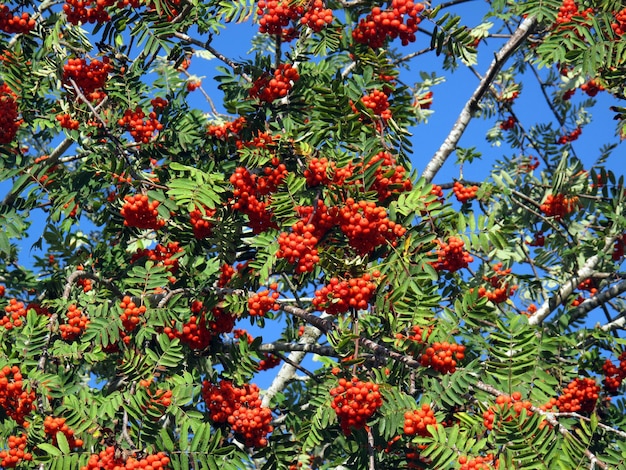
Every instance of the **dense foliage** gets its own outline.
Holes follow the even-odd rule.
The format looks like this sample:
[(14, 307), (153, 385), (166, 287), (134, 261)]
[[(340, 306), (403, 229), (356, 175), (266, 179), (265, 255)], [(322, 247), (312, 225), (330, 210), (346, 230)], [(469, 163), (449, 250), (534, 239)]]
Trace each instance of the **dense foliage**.
[[(416, 469), (525, 469), (626, 468), (626, 350), (623, 339), (626, 281), (623, 269), (626, 226), (623, 177), (608, 170), (616, 143), (582, 153), (578, 145), (598, 93), (613, 99), (613, 107), (598, 112), (616, 120), (618, 136), (622, 132), (626, 53), (626, 10), (619, 1), (491, 1), (484, 20), (471, 24), (456, 11), (466, 2), (418, 3), (411, 0), (70, 0), (56, 1), (14, 0), (0, 6), (0, 301), (0, 462), (2, 468), (115, 469)], [(411, 132), (425, 126), (437, 105), (437, 83), (467, 68), (476, 74), (476, 87), (432, 159), (420, 153)], [(257, 35), (223, 52), (212, 44), (220, 31), (255, 24)], [(486, 164), (492, 169), (483, 181), (465, 181), (462, 170)], [(486, 135), (461, 136), (475, 117), (492, 124)], [(549, 112), (522, 120), (518, 111), (541, 102)], [(441, 74), (420, 73), (424, 58), (441, 66)], [(499, 146), (497, 162), (480, 154), (490, 144)], [(190, 73), (202, 63), (207, 79)], [(418, 172), (410, 162), (419, 153)]]

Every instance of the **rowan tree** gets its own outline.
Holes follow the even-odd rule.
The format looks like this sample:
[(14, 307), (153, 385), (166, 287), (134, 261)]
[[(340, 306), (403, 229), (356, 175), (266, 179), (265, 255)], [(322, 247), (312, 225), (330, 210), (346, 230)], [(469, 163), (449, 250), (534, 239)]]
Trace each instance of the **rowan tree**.
[[(106, 0), (10, 1), (0, 6), (0, 307), (0, 468), (101, 469), (489, 469), (626, 468), (624, 248), (626, 241), (624, 180), (614, 162), (626, 129), (624, 100), (626, 8), (618, 1), (491, 1), (470, 14), (465, 1), (417, 2), (410, 0)], [(466, 73), (475, 78), (456, 110), (438, 108), (438, 85)], [(432, 156), (423, 151), (435, 138), (433, 112), (458, 116)], [(615, 139), (597, 143), (584, 132), (595, 120), (615, 129)], [(229, 31), (239, 40), (222, 49), (217, 38)], [(464, 132), (475, 122), (482, 122), (481, 132)]]

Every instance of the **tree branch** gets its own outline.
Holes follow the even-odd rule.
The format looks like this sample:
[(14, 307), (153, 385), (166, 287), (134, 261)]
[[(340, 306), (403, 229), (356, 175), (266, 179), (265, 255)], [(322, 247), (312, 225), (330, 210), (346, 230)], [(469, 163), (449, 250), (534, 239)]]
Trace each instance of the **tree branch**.
[(463, 108), (452, 129), (441, 146), (432, 158), (422, 173), (422, 177), (428, 182), (432, 181), (434, 177), (454, 150), (477, 109), (479, 103), (491, 85), (496, 76), (510, 56), (514, 53), (533, 31), (537, 23), (536, 18), (531, 16), (527, 18), (522, 22), (517, 30), (498, 52), (485, 75), (472, 95)]

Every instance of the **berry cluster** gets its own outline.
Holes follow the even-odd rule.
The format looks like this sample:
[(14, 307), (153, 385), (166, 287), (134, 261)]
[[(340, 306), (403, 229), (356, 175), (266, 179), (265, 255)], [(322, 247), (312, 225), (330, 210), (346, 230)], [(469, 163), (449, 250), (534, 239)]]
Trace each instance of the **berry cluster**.
[(426, 427), (430, 425), (436, 427), (439, 425), (429, 404), (424, 404), (418, 409), (405, 412), (404, 417), (404, 423), (403, 432), (408, 436), (412, 436), (416, 435), (424, 437), (432, 436), (430, 432)]
[(626, 7), (618, 12), (614, 12), (615, 19), (618, 23), (611, 23), (611, 27), (617, 36), (622, 36), (626, 31)]
[(476, 197), (476, 194), (479, 189), (479, 187), (475, 185), (470, 186), (466, 186), (459, 182), (455, 181), (452, 188), (456, 198), (459, 202), (464, 203), (473, 199)]
[(575, 412), (590, 413), (594, 410), (599, 397), (600, 388), (594, 379), (590, 378), (577, 378), (570, 382), (563, 392), (558, 398), (556, 402), (556, 406), (560, 412)]
[(23, 33), (21, 34), (27, 33), (33, 30), (35, 26), (35, 21), (30, 17), (29, 13), (24, 12), (20, 15), (13, 14), (7, 5), (0, 4), (0, 30), (8, 34)]
[(423, 110), (430, 110), (433, 103), (433, 91), (429, 91), (417, 97), (413, 103), (413, 107), (419, 108)]
[(302, 219), (291, 226), (291, 233), (284, 232), (279, 235), (278, 240), (279, 248), (277, 254), (277, 258), (283, 258), (292, 264), (297, 263), (296, 271), (300, 273), (308, 272), (312, 272), (315, 266), (319, 261), (317, 245), (322, 238), (326, 233), (335, 223), (334, 219), (328, 212), (327, 208), (322, 201), (318, 201), (317, 207), (309, 206), (297, 208)]
[(194, 237), (199, 240), (207, 238), (211, 236), (213, 227), (213, 223), (209, 220), (216, 214), (216, 210), (205, 207), (197, 208), (190, 212), (190, 221), (193, 229)]
[(494, 468), (498, 468), (498, 459), (494, 460), (493, 454), (489, 454), (485, 456), (479, 456), (474, 458), (470, 458), (467, 456), (461, 456), (458, 461), (460, 465), (459, 470), (490, 470)]
[(66, 114), (59, 114), (56, 116), (56, 120), (59, 121), (59, 125), (63, 128), (71, 130), (75, 130), (79, 128), (80, 124), (79, 121), (72, 119), (70, 114), (64, 113)]
[(21, 121), (18, 117), (17, 95), (8, 87), (6, 83), (2, 83), (0, 86), (0, 144), (9, 144), (15, 137)]
[(32, 461), (32, 454), (26, 451), (27, 443), (27, 435), (24, 433), (19, 436), (12, 435), (8, 437), (7, 446), (9, 447), (0, 451), (0, 465), (4, 468), (15, 468), (22, 461)]
[(124, 458), (124, 452), (118, 452), (114, 446), (109, 446), (98, 454), (92, 454), (86, 466), (81, 467), (81, 470), (122, 470), (141, 469), (150, 470), (165, 469), (169, 467), (170, 460), (164, 452), (159, 452), (156, 454), (148, 455), (139, 459), (132, 456)]
[(371, 12), (363, 19), (361, 19), (357, 27), (353, 30), (352, 35), (355, 42), (367, 45), (371, 48), (379, 48), (383, 46), (387, 38), (395, 39), (399, 37), (403, 45), (407, 45), (416, 40), (415, 34), (421, 21), (420, 14), (424, 8), (424, 5), (420, 3), (415, 3), (411, 0), (392, 0), (387, 10), (383, 10), (379, 7), (374, 7)]
[(332, 22), (333, 16), (331, 9), (326, 9), (323, 0), (313, 0), (301, 19), (300, 22), (305, 25), (309, 26), (312, 30), (319, 33), (324, 27)]
[(140, 318), (146, 311), (146, 307), (142, 305), (138, 307), (132, 300), (130, 296), (125, 296), (122, 300), (119, 305), (123, 312), (120, 317), (124, 328), (127, 332), (131, 332), (136, 329), (138, 325), (141, 320)]
[(500, 129), (505, 131), (510, 130), (514, 128), (517, 121), (515, 117), (513, 116), (508, 116), (508, 118), (500, 123), (499, 125)]
[(444, 343), (434, 342), (424, 351), (419, 360), (422, 366), (431, 368), (443, 374), (454, 373), (456, 369), (457, 361), (463, 360), (465, 356), (465, 346), (454, 343), (442, 342)]
[(67, 318), (67, 323), (59, 326), (62, 338), (66, 341), (71, 341), (76, 339), (81, 336), (89, 323), (89, 320), (75, 304), (69, 306), (66, 314)]
[(294, 27), (287, 28), (292, 22), (296, 22), (304, 13), (304, 9), (298, 2), (294, 2), (290, 0), (258, 0), (257, 6), (258, 6), (257, 14), (259, 17), (259, 32), (274, 35), (280, 35), (283, 40), (289, 40), (296, 36)]
[(89, 99), (94, 100), (102, 98), (102, 93), (95, 93), (105, 87), (108, 75), (112, 68), (108, 57), (104, 57), (102, 61), (96, 60), (92, 60), (88, 65), (86, 60), (81, 58), (69, 59), (67, 64), (63, 66), (63, 83), (70, 84), (73, 80), (78, 87)]
[(494, 290), (489, 290), (482, 286), (478, 289), (479, 297), (485, 297), (494, 303), (500, 303), (504, 302), (516, 292), (517, 286), (510, 286), (503, 278), (511, 273), (511, 269), (502, 269), (502, 263), (500, 262), (492, 267), (496, 275), (491, 277), (483, 276), (483, 280), (488, 282)]
[(246, 384), (240, 388), (233, 386), (232, 382), (227, 380), (221, 380), (217, 386), (207, 381), (203, 381), (202, 395), (208, 409), (209, 417), (214, 423), (223, 424), (228, 423), (236, 435), (241, 438), (246, 446), (255, 447), (263, 447), (267, 445), (266, 435), (274, 430), (270, 423), (272, 418), (270, 408), (262, 407), (259, 395), (259, 388), (254, 384)]
[(146, 392), (150, 398), (150, 402), (148, 406), (144, 408), (144, 412), (152, 410), (151, 416), (156, 420), (164, 414), (166, 408), (168, 408), (171, 404), (173, 394), (171, 390), (165, 390), (157, 388), (155, 380), (140, 379), (139, 384)]
[(338, 223), (341, 230), (347, 237), (350, 246), (354, 248), (358, 254), (363, 255), (370, 253), (377, 247), (388, 243), (394, 246), (397, 239), (406, 233), (406, 229), (400, 225), (388, 219), (386, 208), (377, 206), (374, 202), (361, 201), (357, 202), (353, 198), (348, 198), (344, 206), (339, 210), (338, 219)]
[(626, 234), (621, 235), (623, 236), (617, 238), (614, 243), (612, 254), (612, 259), (615, 261), (621, 261), (624, 256), (625, 249), (626, 243)]
[(564, 0), (559, 10), (557, 15), (556, 22), (559, 28), (565, 28), (567, 24), (572, 22), (574, 17), (578, 17), (587, 18), (591, 14), (593, 14), (593, 8), (588, 8), (584, 10), (579, 10), (579, 8), (574, 0)]
[(603, 370), (605, 377), (603, 381), (604, 388), (610, 395), (616, 395), (626, 375), (626, 351), (623, 351), (618, 358), (619, 362), (619, 366), (617, 366), (609, 359), (606, 360), (603, 366)]
[(5, 293), (5, 289), (6, 289), (4, 285), (0, 285), (0, 297), (4, 297)]
[(383, 91), (377, 90), (373, 90), (371, 93), (361, 98), (361, 101), (365, 107), (371, 110), (374, 115), (379, 116), (384, 120), (391, 119), (392, 115), (391, 111), (387, 108), (389, 108), (388, 96)]
[(462, 268), (466, 268), (473, 260), (473, 258), (468, 252), (464, 251), (464, 241), (452, 235), (448, 240), (448, 244), (438, 240), (435, 241), (439, 247), (436, 253), (438, 258), (436, 262), (430, 264), (438, 271), (444, 271), (454, 272)]
[(9, 300), (9, 304), (4, 308), (5, 312), (5, 316), (0, 319), (0, 326), (3, 326), (6, 330), (10, 330), (15, 327), (19, 327), (23, 325), (23, 320), (27, 314), (27, 310), (25, 307), (24, 303), (13, 298)]
[(269, 286), (269, 290), (265, 289), (249, 297), (248, 302), (248, 312), (250, 316), (263, 316), (271, 310), (277, 311), (279, 309), (279, 305), (277, 302), (280, 294), (277, 290), (278, 286), (275, 282)]
[(126, 129), (131, 135), (136, 142), (146, 144), (152, 140), (155, 131), (159, 131), (163, 129), (163, 127), (157, 119), (157, 115), (154, 111), (150, 112), (147, 120), (145, 114), (141, 107), (137, 106), (134, 111), (130, 109), (125, 111), (123, 117), (118, 120), (118, 125)]
[[(169, 242), (167, 245), (157, 244), (154, 249), (147, 249), (139, 250), (131, 257), (131, 263), (133, 263), (140, 259), (145, 258), (151, 261), (157, 266), (165, 267), (170, 273), (174, 274), (178, 271), (179, 263), (177, 255), (185, 250), (180, 246), (179, 242)], [(171, 283), (176, 282), (176, 278), (172, 276), (169, 279)]]
[(343, 378), (339, 379), (338, 386), (330, 390), (330, 394), (333, 398), (331, 405), (335, 411), (339, 420), (343, 433), (347, 436), (351, 435), (352, 430), (356, 430), (364, 428), (368, 419), (371, 418), (382, 405), (382, 397), (377, 384), (370, 382), (361, 382), (358, 378), (353, 377), (350, 382)]
[(69, 22), (75, 25), (81, 23), (103, 23), (109, 21), (110, 17), (105, 8), (114, 5), (116, 0), (103, 0), (94, 2), (93, 0), (66, 0), (63, 9)]
[(258, 364), (258, 371), (263, 371), (271, 369), (279, 365), (281, 360), (280, 357), (273, 354), (266, 353), (263, 357)]
[(540, 210), (548, 217), (555, 217), (558, 221), (578, 208), (578, 196), (567, 197), (565, 194), (549, 194), (540, 206)]
[(66, 419), (61, 417), (46, 416), (44, 420), (44, 432), (51, 438), (53, 445), (57, 446), (57, 433), (61, 432), (66, 438), (70, 448), (75, 449), (83, 446), (83, 440), (75, 437), (74, 431), (66, 425)]
[(158, 201), (149, 201), (148, 195), (140, 194), (128, 195), (124, 198), (125, 202), (120, 212), (121, 215), (124, 219), (124, 226), (133, 227), (144, 229), (158, 230), (165, 225), (165, 221), (159, 218), (157, 208), (160, 204)]
[(515, 391), (511, 396), (507, 395), (499, 395), (496, 399), (496, 404), (492, 406), (483, 413), (483, 423), (487, 429), (492, 430), (494, 426), (496, 415), (505, 421), (511, 421), (514, 416), (519, 416), (525, 408), (527, 415), (531, 414), (531, 403), (522, 399), (521, 393)]
[(316, 291), (312, 303), (318, 311), (325, 311), (329, 314), (334, 315), (347, 312), (351, 309), (355, 309), (364, 310), (368, 308), (370, 299), (376, 289), (376, 285), (371, 280), (371, 276), (367, 273), (359, 278), (352, 278), (348, 280), (340, 280), (337, 278), (332, 278), (328, 285)]
[(596, 97), (597, 93), (604, 90), (604, 88), (600, 83), (593, 79), (580, 86), (581, 90), (591, 97)]
[(262, 175), (253, 174), (243, 167), (236, 168), (235, 173), (230, 177), (230, 181), (233, 186), (233, 209), (241, 212), (248, 216), (249, 221), (249, 225), (253, 232), (258, 234), (270, 228), (277, 228), (276, 224), (272, 220), (272, 214), (269, 210), (266, 196), (276, 191), (278, 186), (288, 174), (286, 167), (278, 158), (273, 158), (270, 166), (262, 168)]
[(577, 128), (568, 133), (561, 136), (557, 139), (557, 143), (563, 145), (564, 145), (570, 142), (577, 140), (580, 135), (581, 135), (582, 131), (581, 127), (577, 127)]
[(26, 416), (32, 411), (34, 402), (36, 397), (34, 391), (26, 392), (23, 387), (23, 378), (19, 368), (16, 366), (4, 366), (0, 371), (0, 405), (6, 414), (20, 425), (24, 424)]
[(294, 83), (300, 79), (299, 75), (296, 69), (290, 64), (280, 64), (276, 69), (271, 77), (267, 74), (263, 74), (253, 83), (252, 87), (249, 91), (249, 96), (263, 102), (270, 103), (277, 99), (285, 97), (292, 88)]
[(364, 171), (373, 166), (378, 164), (374, 177), (374, 181), (370, 189), (377, 192), (379, 201), (383, 201), (395, 194), (412, 190), (412, 184), (410, 178), (406, 178), (406, 170), (402, 165), (398, 164), (395, 158), (389, 152), (383, 151), (375, 155), (364, 167)]
[(207, 131), (209, 135), (223, 141), (227, 140), (230, 136), (234, 137), (239, 138), (240, 135), (246, 123), (246, 117), (239, 117), (233, 121), (225, 123), (221, 125), (217, 125), (213, 124), (209, 126)]

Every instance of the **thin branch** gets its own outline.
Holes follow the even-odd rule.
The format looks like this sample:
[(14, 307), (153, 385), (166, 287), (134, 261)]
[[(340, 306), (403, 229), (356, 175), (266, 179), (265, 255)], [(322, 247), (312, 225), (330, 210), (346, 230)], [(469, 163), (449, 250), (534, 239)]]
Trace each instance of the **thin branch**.
[(179, 32), (175, 32), (174, 36), (184, 41), (202, 48), (208, 51), (212, 54), (217, 58), (228, 65), (245, 80), (250, 83), (252, 83), (252, 79), (244, 72), (241, 69), (241, 65), (230, 59), (219, 52), (214, 48), (210, 45), (210, 41), (204, 42), (194, 38), (186, 34)]
[[(596, 267), (602, 258), (597, 254), (588, 259), (573, 277), (563, 284), (554, 295), (544, 302), (540, 308), (534, 314), (529, 317), (529, 324), (534, 325), (538, 325), (571, 295), (580, 283), (593, 276)], [(605, 242), (604, 252), (612, 248), (614, 239), (610, 237)]]
[(428, 182), (432, 181), (434, 177), (455, 149), (459, 141), (472, 118), (474, 113), (478, 110), (479, 103), (491, 85), (497, 74), (500, 71), (504, 64), (521, 45), (533, 31), (537, 23), (536, 18), (532, 16), (525, 19), (520, 25), (509, 41), (507, 41), (496, 55), (487, 72), (472, 95), (463, 108), (452, 129), (438, 150), (427, 165), (422, 173), (422, 177)]

